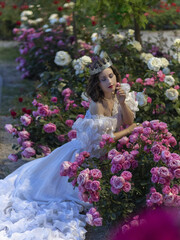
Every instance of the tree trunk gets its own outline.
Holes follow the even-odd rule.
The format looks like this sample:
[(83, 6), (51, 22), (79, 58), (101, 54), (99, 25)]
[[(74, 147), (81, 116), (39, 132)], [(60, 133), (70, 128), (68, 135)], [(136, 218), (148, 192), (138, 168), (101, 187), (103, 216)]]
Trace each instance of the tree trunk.
[(135, 40), (140, 42), (142, 45), (142, 42), (140, 32), (140, 28), (139, 24), (134, 16), (134, 21), (135, 35)]
[[(73, 34), (75, 43), (74, 46), (74, 57), (78, 56), (77, 55), (78, 47), (77, 41), (77, 37), (76, 22), (75, 7), (74, 5), (73, 14)], [(75, 6), (76, 4), (76, 0), (74, 0)]]

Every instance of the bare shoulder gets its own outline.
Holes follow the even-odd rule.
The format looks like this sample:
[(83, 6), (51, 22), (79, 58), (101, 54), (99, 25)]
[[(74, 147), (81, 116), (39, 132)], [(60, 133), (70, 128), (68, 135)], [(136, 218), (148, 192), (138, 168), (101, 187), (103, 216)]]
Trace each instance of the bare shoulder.
[(89, 108), (91, 114), (94, 115), (99, 115), (103, 114), (103, 108), (102, 103), (98, 102), (91, 101)]

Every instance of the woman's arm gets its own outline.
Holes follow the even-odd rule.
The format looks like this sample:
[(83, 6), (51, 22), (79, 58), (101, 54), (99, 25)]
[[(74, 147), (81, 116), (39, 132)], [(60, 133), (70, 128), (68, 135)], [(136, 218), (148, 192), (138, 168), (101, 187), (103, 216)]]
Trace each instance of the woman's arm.
[(125, 102), (121, 103), (120, 102), (122, 113), (121, 111), (123, 119), (123, 123), (129, 125), (133, 124), (134, 119), (134, 115), (133, 113)]
[(121, 138), (130, 134), (131, 134), (131, 133), (134, 129), (134, 128), (138, 126), (136, 125), (138, 124), (134, 123), (132, 124), (127, 128), (121, 131), (117, 132), (114, 133), (114, 137), (115, 135), (114, 140), (116, 141)]

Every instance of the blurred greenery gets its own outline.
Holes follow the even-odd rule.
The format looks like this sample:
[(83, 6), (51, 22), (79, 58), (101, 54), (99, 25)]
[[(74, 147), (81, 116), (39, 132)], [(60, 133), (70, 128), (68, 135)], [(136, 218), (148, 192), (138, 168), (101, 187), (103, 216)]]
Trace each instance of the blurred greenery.
[(18, 47), (10, 47), (6, 48), (4, 47), (0, 47), (0, 61), (7, 62), (14, 62), (15, 60), (19, 55), (19, 51)]

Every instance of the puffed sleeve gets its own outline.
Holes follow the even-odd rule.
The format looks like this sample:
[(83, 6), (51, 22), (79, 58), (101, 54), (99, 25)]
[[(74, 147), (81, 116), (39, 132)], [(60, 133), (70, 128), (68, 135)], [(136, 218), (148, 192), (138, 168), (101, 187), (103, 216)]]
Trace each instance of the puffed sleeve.
[(77, 137), (76, 139), (80, 141), (83, 149), (91, 153), (100, 149), (99, 144), (101, 140), (103, 134), (108, 134), (112, 137), (114, 137), (113, 132), (115, 131), (117, 123), (117, 119), (111, 117), (107, 117), (100, 115), (91, 115), (89, 111), (90, 110), (88, 110), (84, 119), (80, 118), (79, 117), (73, 125), (72, 128), (77, 131)]

